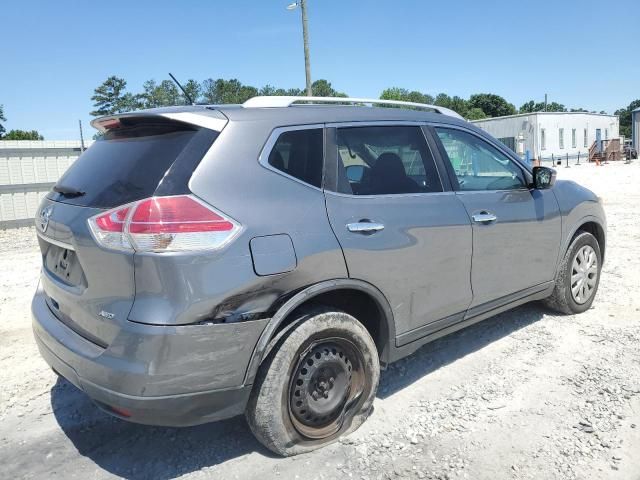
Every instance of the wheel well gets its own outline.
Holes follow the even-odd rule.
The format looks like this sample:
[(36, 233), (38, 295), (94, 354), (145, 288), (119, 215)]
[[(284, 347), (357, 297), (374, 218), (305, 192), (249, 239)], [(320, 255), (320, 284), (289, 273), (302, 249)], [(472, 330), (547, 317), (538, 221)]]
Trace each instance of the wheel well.
[(602, 260), (604, 261), (605, 253), (605, 236), (603, 228), (598, 223), (594, 222), (587, 222), (579, 227), (574, 236), (574, 239), (580, 231), (591, 233), (596, 239), (599, 245), (601, 253)]
[(273, 334), (274, 337), (299, 317), (300, 313), (309, 308), (319, 305), (331, 307), (349, 314), (358, 320), (367, 330), (373, 339), (382, 361), (388, 354), (389, 333), (385, 311), (375, 299), (364, 291), (348, 288), (340, 288), (315, 295), (304, 302), (291, 311)]

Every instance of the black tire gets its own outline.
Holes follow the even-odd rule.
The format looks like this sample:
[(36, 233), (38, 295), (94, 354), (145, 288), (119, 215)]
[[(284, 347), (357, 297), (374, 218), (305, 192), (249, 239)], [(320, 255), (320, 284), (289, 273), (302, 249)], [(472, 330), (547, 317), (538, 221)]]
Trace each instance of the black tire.
[[(582, 313), (590, 308), (596, 295), (599, 284), (602, 262), (601, 250), (597, 240), (592, 234), (584, 231), (578, 231), (567, 250), (558, 270), (556, 277), (554, 290), (551, 296), (545, 299), (545, 303), (551, 308), (565, 314), (571, 314)], [(571, 281), (574, 260), (583, 247), (590, 246), (595, 253), (597, 260), (597, 271), (595, 281), (595, 285), (592, 292), (587, 300), (580, 303), (575, 300), (572, 294)]]
[[(368, 332), (360, 322), (346, 313), (317, 306), (303, 314), (298, 326), (280, 341), (261, 365), (247, 406), (246, 417), (249, 425), (256, 438), (266, 447), (279, 455), (290, 456), (318, 449), (357, 429), (369, 416), (377, 390), (380, 372), (379, 359), (375, 344)], [(326, 408), (332, 406), (331, 414), (318, 414), (318, 409)], [(313, 415), (297, 405), (302, 403)], [(325, 376), (331, 376), (330, 387)], [(307, 413), (307, 418), (300, 416)]]

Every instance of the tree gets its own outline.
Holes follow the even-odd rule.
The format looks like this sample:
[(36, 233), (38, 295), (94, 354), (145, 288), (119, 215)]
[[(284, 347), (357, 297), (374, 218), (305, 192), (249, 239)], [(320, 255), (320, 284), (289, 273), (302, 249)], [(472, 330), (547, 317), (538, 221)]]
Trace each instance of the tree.
[(530, 100), (522, 105), (519, 109), (519, 113), (532, 113), (536, 111), (536, 105), (534, 101)]
[(432, 104), (434, 103), (434, 98), (430, 95), (415, 91), (410, 91), (406, 89), (397, 87), (392, 87), (384, 90), (380, 96), (380, 99), (403, 101), (419, 103)]
[[(448, 94), (441, 93), (436, 96), (435, 101), (435, 105), (444, 107), (453, 110), (462, 116), (466, 118), (468, 117), (468, 111), (470, 107), (468, 101), (458, 96), (450, 97)], [(479, 107), (474, 107), (478, 109), (483, 110)], [(478, 112), (475, 113), (478, 115)]]
[(94, 90), (94, 94), (91, 98), (94, 103), (95, 110), (90, 113), (93, 116), (111, 115), (116, 113), (120, 113), (133, 110), (139, 107), (139, 97), (125, 92), (126, 88), (126, 81), (115, 76), (111, 76), (98, 87)]
[(615, 111), (614, 114), (619, 116), (620, 134), (627, 138), (631, 137), (632, 119), (632, 111), (640, 107), (640, 99), (636, 99), (629, 104), (626, 108), (622, 108)]
[(496, 117), (516, 114), (516, 109), (514, 105), (506, 101), (503, 97), (493, 94), (481, 93), (479, 94), (475, 94), (470, 96), (468, 103), (468, 108), (480, 108), (488, 117)]
[(164, 80), (158, 85), (155, 80), (149, 80), (143, 83), (144, 92), (140, 96), (142, 100), (144, 108), (154, 108), (166, 106), (171, 106), (184, 104), (185, 102), (183, 95), (179, 92), (178, 88), (172, 80)]
[(468, 110), (467, 111), (465, 117), (469, 120), (480, 120), (488, 117), (487, 116), (480, 108), (472, 108)]
[[(6, 119), (4, 115), (4, 106), (2, 105), (0, 105), (0, 122), (4, 122), (6, 121)], [(5, 131), (5, 127), (0, 123), (0, 139), (2, 138)]]
[[(189, 79), (183, 86), (183, 87), (191, 99), (197, 104), (200, 100), (201, 90), (201, 86), (197, 81), (193, 79)], [(188, 99), (185, 98), (185, 103), (190, 103)]]
[(552, 102), (547, 105), (547, 112), (566, 112), (567, 108), (562, 104), (560, 104), (556, 102)]
[(269, 84), (267, 84), (260, 89), (258, 93), (261, 96), (270, 96), (279, 95), (275, 92), (279, 91), (275, 87)]
[(44, 137), (35, 130), (28, 131), (22, 130), (14, 130), (9, 131), (6, 135), (2, 137), (2, 140), (44, 140)]
[(519, 113), (530, 113), (547, 111), (548, 112), (566, 112), (567, 108), (562, 104), (555, 102), (548, 103), (545, 111), (545, 106), (544, 102), (540, 102), (536, 103), (532, 100), (520, 106)]
[(306, 96), (306, 91), (302, 89), (292, 88), (289, 89), (277, 88), (269, 84), (265, 85), (265, 86), (258, 90), (258, 95), (263, 96)]
[(226, 80), (222, 79), (212, 80), (214, 79), (207, 79), (202, 84), (202, 95), (206, 103), (213, 104), (237, 104), (242, 103), (252, 97), (258, 95), (258, 89), (254, 87), (243, 85), (239, 80), (235, 79)]
[(313, 96), (328, 97), (347, 97), (346, 93), (336, 91), (332, 86), (330, 82), (325, 79), (320, 79), (312, 82), (311, 88)]

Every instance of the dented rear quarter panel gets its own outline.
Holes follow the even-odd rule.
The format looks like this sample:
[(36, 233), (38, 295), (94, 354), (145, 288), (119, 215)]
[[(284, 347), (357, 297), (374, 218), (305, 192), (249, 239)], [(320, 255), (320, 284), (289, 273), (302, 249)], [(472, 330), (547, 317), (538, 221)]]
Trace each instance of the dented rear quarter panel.
[[(196, 254), (135, 254), (136, 297), (129, 318), (135, 322), (161, 324), (187, 324), (218, 319), (229, 321), (268, 316), (285, 295), (323, 280), (348, 276), (342, 252), (329, 224), (322, 190), (292, 180), (259, 164), (258, 159), (265, 141), (276, 126), (272, 120), (229, 122), (192, 175), (189, 188), (195, 195), (241, 224), (243, 229), (234, 240), (219, 251)], [(286, 273), (258, 276), (254, 270), (250, 248), (250, 241), (256, 237), (285, 234), (291, 238), (297, 262), (296, 268)]]

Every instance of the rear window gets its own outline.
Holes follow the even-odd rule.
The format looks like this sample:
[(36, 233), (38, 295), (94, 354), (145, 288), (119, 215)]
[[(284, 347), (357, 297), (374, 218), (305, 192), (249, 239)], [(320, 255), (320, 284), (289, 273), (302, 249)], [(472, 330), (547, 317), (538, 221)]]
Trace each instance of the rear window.
[(279, 136), (268, 158), (268, 163), (273, 167), (287, 174), (313, 186), (320, 188), (322, 183), (323, 163), (323, 129), (314, 129), (288, 130)]
[[(203, 135), (199, 135), (203, 130), (185, 124), (160, 122), (151, 124), (131, 122), (123, 127), (108, 131), (102, 139), (98, 140), (86, 151), (78, 159), (57, 182), (57, 186), (84, 192), (81, 196), (63, 195), (56, 192), (50, 192), (49, 197), (53, 200), (76, 205), (100, 208), (110, 208), (141, 199), (152, 196), (160, 184), (168, 180), (165, 176), (169, 171), (173, 172), (172, 178), (179, 177), (184, 185), (171, 187), (176, 190), (168, 193), (184, 193), (188, 179), (200, 160), (215, 138), (217, 132), (207, 131), (203, 142)], [(184, 171), (177, 173), (175, 163), (180, 163), (183, 170), (188, 169), (186, 177)]]

